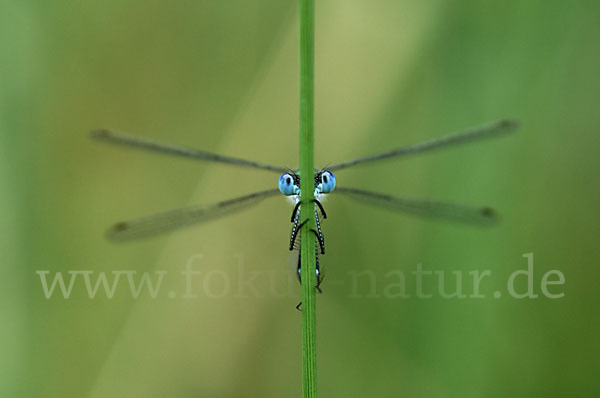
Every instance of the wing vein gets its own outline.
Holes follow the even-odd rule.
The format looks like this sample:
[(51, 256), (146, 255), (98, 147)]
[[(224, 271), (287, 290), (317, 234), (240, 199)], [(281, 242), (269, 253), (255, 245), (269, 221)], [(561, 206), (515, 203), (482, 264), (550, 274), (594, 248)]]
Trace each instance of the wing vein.
[(280, 192), (276, 189), (270, 189), (206, 205), (194, 206), (170, 210), (131, 220), (120, 222), (114, 225), (106, 232), (109, 239), (117, 241), (121, 241), (145, 237), (160, 234), (194, 224), (208, 221), (243, 209), (250, 205), (255, 204), (268, 197), (275, 195)]
[(494, 137), (514, 131), (518, 126), (518, 122), (506, 119), (476, 127), (457, 133), (451, 134), (412, 145), (398, 148), (372, 155), (332, 165), (326, 169), (333, 171), (338, 170), (361, 164), (391, 158), (421, 153), (452, 146), (471, 142), (480, 139)]
[(185, 147), (156, 141), (127, 134), (112, 131), (105, 129), (91, 131), (91, 137), (97, 140), (115, 145), (119, 145), (170, 155), (214, 162), (218, 162), (238, 166), (255, 168), (280, 173), (288, 172), (287, 168), (269, 165), (264, 163), (226, 156)]
[(342, 187), (338, 187), (333, 193), (340, 193), (372, 205), (419, 216), (437, 218), (477, 225), (494, 225), (498, 220), (498, 215), (492, 208), (484, 206), (472, 206), (434, 200), (415, 198), (396, 197), (386, 194), (354, 188)]

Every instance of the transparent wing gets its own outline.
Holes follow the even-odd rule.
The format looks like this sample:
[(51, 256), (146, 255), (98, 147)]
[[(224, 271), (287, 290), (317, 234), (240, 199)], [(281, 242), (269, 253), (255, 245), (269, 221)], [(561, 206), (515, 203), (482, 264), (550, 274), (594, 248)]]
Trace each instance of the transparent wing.
[(215, 154), (185, 147), (181, 146), (163, 143), (156, 141), (103, 129), (91, 131), (91, 138), (111, 144), (126, 146), (174, 156), (185, 157), (201, 160), (224, 163), (239, 166), (261, 169), (279, 173), (284, 173), (288, 171), (288, 168), (273, 166), (258, 162)]
[(385, 194), (353, 188), (337, 187), (333, 193), (340, 193), (357, 200), (380, 207), (384, 207), (391, 210), (413, 214), (426, 217), (444, 219), (478, 225), (494, 225), (498, 220), (498, 215), (492, 208), (463, 205), (440, 201), (423, 199), (396, 197)]
[(243, 196), (207, 205), (182, 208), (159, 213), (136, 219), (120, 222), (111, 227), (107, 232), (107, 237), (112, 240), (117, 241), (122, 241), (151, 236), (172, 231), (179, 228), (206, 221), (232, 213), (246, 208), (251, 205), (256, 204), (266, 198), (280, 193), (278, 189), (257, 192)]
[(514, 131), (518, 128), (518, 122), (511, 120), (503, 120), (473, 128), (462, 132), (450, 134), (442, 137), (433, 139), (409, 146), (397, 148), (392, 150), (376, 154), (337, 164), (327, 167), (328, 170), (334, 171), (365, 163), (396, 157), (421, 153), (452, 146), (471, 142), (480, 139), (494, 137)]

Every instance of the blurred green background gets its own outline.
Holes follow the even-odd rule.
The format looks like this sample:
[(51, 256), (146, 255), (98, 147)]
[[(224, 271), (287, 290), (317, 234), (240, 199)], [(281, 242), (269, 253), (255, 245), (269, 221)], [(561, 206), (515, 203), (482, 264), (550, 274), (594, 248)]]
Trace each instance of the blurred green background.
[[(107, 127), (164, 141), (294, 168), (298, 158), (298, 34), (296, 2), (268, 1), (149, 1), (58, 2), (4, 1), (0, 4), (0, 219), (2, 265), (0, 299), (0, 396), (7, 397), (289, 397), (301, 395), (300, 315), (294, 308), (301, 294), (294, 276), (295, 257), (287, 251), (290, 204), (275, 197), (248, 211), (160, 237), (124, 244), (106, 242), (103, 233), (112, 222), (186, 205), (210, 202), (276, 186), (277, 174), (170, 158), (103, 145), (87, 138), (90, 128)], [(393, 214), (334, 195), (325, 203), (329, 217), (323, 224), (329, 253), (320, 259), (326, 276), (318, 303), (318, 382), (322, 397), (419, 397), (592, 396), (598, 393), (599, 320), (598, 311), (598, 137), (600, 90), (600, 3), (589, 1), (376, 1), (319, 1), (316, 8), (316, 162), (321, 166), (411, 143), (505, 117), (520, 119), (523, 128), (510, 137), (423, 156), (340, 171), (337, 184), (403, 195), (491, 205), (502, 213), (503, 222), (494, 229), (481, 229)], [(101, 291), (91, 300), (79, 278), (67, 300), (58, 293), (46, 300), (38, 270), (54, 273), (81, 270), (108, 273), (121, 270), (167, 271), (155, 300), (145, 290), (134, 300), (123, 278), (111, 300)], [(420, 262), (426, 270), (446, 270), (451, 291), (454, 271), (492, 271), (480, 288), (486, 299), (416, 298), (411, 272)], [(513, 271), (526, 268), (524, 254), (533, 252), (535, 299), (493, 298), (492, 291), (506, 292), (506, 281)], [(197, 270), (217, 274), (205, 290), (203, 275), (193, 277), (195, 299), (180, 298), (186, 288), (181, 272), (191, 257)], [(406, 273), (408, 298), (388, 298), (381, 295), (391, 269)], [(565, 295), (557, 300), (542, 296), (539, 287), (543, 273), (555, 269), (565, 274), (565, 285), (550, 288)], [(371, 297), (366, 278), (355, 290), (350, 274), (369, 269), (377, 282), (377, 297)], [(257, 293), (237, 294), (238, 273), (248, 280), (255, 272), (273, 279), (256, 279)], [(221, 270), (231, 278), (231, 289), (221, 298), (210, 298), (203, 290), (224, 291)], [(427, 278), (424, 291), (435, 291), (438, 281)], [(464, 291), (472, 294), (472, 284), (465, 278)], [(272, 286), (285, 293), (285, 298), (272, 294)], [(525, 279), (518, 280), (517, 291), (526, 289)]]

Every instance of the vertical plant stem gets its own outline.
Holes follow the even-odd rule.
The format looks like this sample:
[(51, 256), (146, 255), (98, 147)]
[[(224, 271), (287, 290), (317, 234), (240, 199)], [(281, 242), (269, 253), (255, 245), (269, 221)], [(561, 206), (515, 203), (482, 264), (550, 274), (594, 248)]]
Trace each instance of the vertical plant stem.
[(299, 158), (301, 182), (301, 212), (302, 220), (309, 220), (300, 232), (301, 236), (302, 313), (302, 349), (303, 371), (302, 381), (303, 397), (316, 397), (316, 289), (315, 238), (311, 229), (315, 229), (314, 212), (314, 204), (311, 200), (314, 196), (314, 0), (300, 0), (300, 109), (299, 144), (300, 154)]

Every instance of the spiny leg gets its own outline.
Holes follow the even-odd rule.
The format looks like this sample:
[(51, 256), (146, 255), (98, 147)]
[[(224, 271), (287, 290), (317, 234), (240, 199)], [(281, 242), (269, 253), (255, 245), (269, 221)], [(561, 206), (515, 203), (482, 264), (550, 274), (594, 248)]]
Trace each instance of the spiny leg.
[(316, 279), (317, 283), (315, 287), (319, 293), (322, 293), (322, 291), (320, 287), (322, 281), (319, 263), (319, 259), (318, 250), (317, 251), (315, 247), (315, 256), (316, 264), (315, 262), (316, 270)]
[(315, 203), (316, 203), (320, 210), (323, 218), (326, 219), (327, 217), (326, 213), (322, 205), (319, 200), (315, 199), (310, 200)]
[(299, 283), (301, 284), (301, 251), (299, 250), (298, 260), (297, 265), (297, 275)]
[[(320, 287), (322, 280), (320, 269), (318, 251), (315, 247), (315, 265), (316, 279), (317, 283), (315, 287), (318, 292), (322, 294), (322, 290)], [(298, 261), (297, 268), (297, 274), (300, 285), (301, 283), (301, 251), (299, 251)], [(295, 309), (301, 311), (301, 306), (302, 302), (299, 302)]]
[[(314, 234), (316, 239), (319, 243), (319, 249), (315, 246), (315, 265), (316, 279), (317, 283), (315, 287), (319, 293), (323, 293), (320, 287), (322, 280), (320, 269), (318, 256), (320, 247), (321, 254), (325, 254), (324, 243), (324, 237), (320, 225), (318, 212), (315, 208), (315, 219), (317, 230), (311, 229)], [(294, 224), (291, 233), (289, 250), (294, 250), (296, 239), (300, 230), (309, 220), (307, 219), (299, 223), (300, 217), (300, 209), (301, 201), (297, 202), (293, 210), (291, 220)], [(301, 250), (299, 250), (297, 269), (297, 274), (300, 285), (301, 283)], [(316, 203), (323, 217), (326, 218), (326, 214), (323, 207), (319, 201), (314, 198), (310, 201)], [(295, 309), (301, 311), (302, 302), (299, 302)]]
[(301, 204), (301, 201), (298, 201), (295, 206), (292, 213), (291, 218), (291, 219), (292, 224), (295, 220)]
[[(292, 214), (293, 216), (293, 225), (290, 238), (289, 251), (293, 250), (298, 234), (301, 229), (308, 221), (307, 219), (300, 223), (299, 222), (301, 212), (299, 207), (300, 201), (296, 205)], [(319, 218), (317, 210), (315, 208), (315, 219), (317, 230), (311, 229), (316, 236), (320, 246), (321, 254), (325, 254), (324, 236), (322, 232)], [(321, 206), (319, 202), (315, 200), (315, 202)]]
[[(322, 293), (322, 290), (320, 289), (320, 285), (322, 281), (319, 262), (319, 257), (318, 255), (319, 253), (317, 249), (315, 249), (315, 266), (317, 285), (315, 286), (319, 292), (320, 293)], [(299, 253), (297, 267), (297, 274), (299, 282), (301, 283), (301, 250)]]
[(315, 208), (315, 219), (317, 230), (312, 229), (312, 230), (315, 234), (321, 250), (321, 254), (325, 254), (325, 250), (324, 237), (322, 232), (318, 215), (318, 213)]
[[(297, 219), (294, 224), (291, 235), (289, 249), (291, 252), (295, 247), (296, 239), (300, 230), (308, 221), (308, 218), (302, 222), (298, 224)], [(312, 228), (311, 230), (315, 235), (316, 238), (319, 243), (319, 247), (321, 251), (321, 254), (325, 254), (324, 241), (324, 237), (321, 230), (320, 225), (317, 215), (315, 211), (315, 215), (318, 231)]]
[[(289, 222), (294, 222), (296, 216), (302, 202), (299, 200), (294, 207), (293, 212), (292, 210), (291, 221)], [(316, 203), (320, 210), (323, 218), (326, 219), (327, 217), (326, 213), (322, 205), (319, 200), (315, 199), (313, 199), (310, 201)]]
[[(318, 252), (316, 249), (315, 253), (316, 261), (315, 266), (316, 264), (316, 275), (317, 285), (315, 286), (319, 293), (322, 293), (322, 289), (321, 291), (320, 285), (322, 281), (319, 262)], [(301, 284), (301, 255), (299, 254), (298, 258), (297, 273), (298, 279)]]
[(290, 251), (294, 249), (294, 247), (298, 233), (302, 227), (303, 226), (308, 222), (308, 219), (304, 220), (303, 222), (299, 223), (300, 215), (300, 210), (299, 210), (295, 212), (295, 217), (293, 223), (290, 239), (289, 249)]

